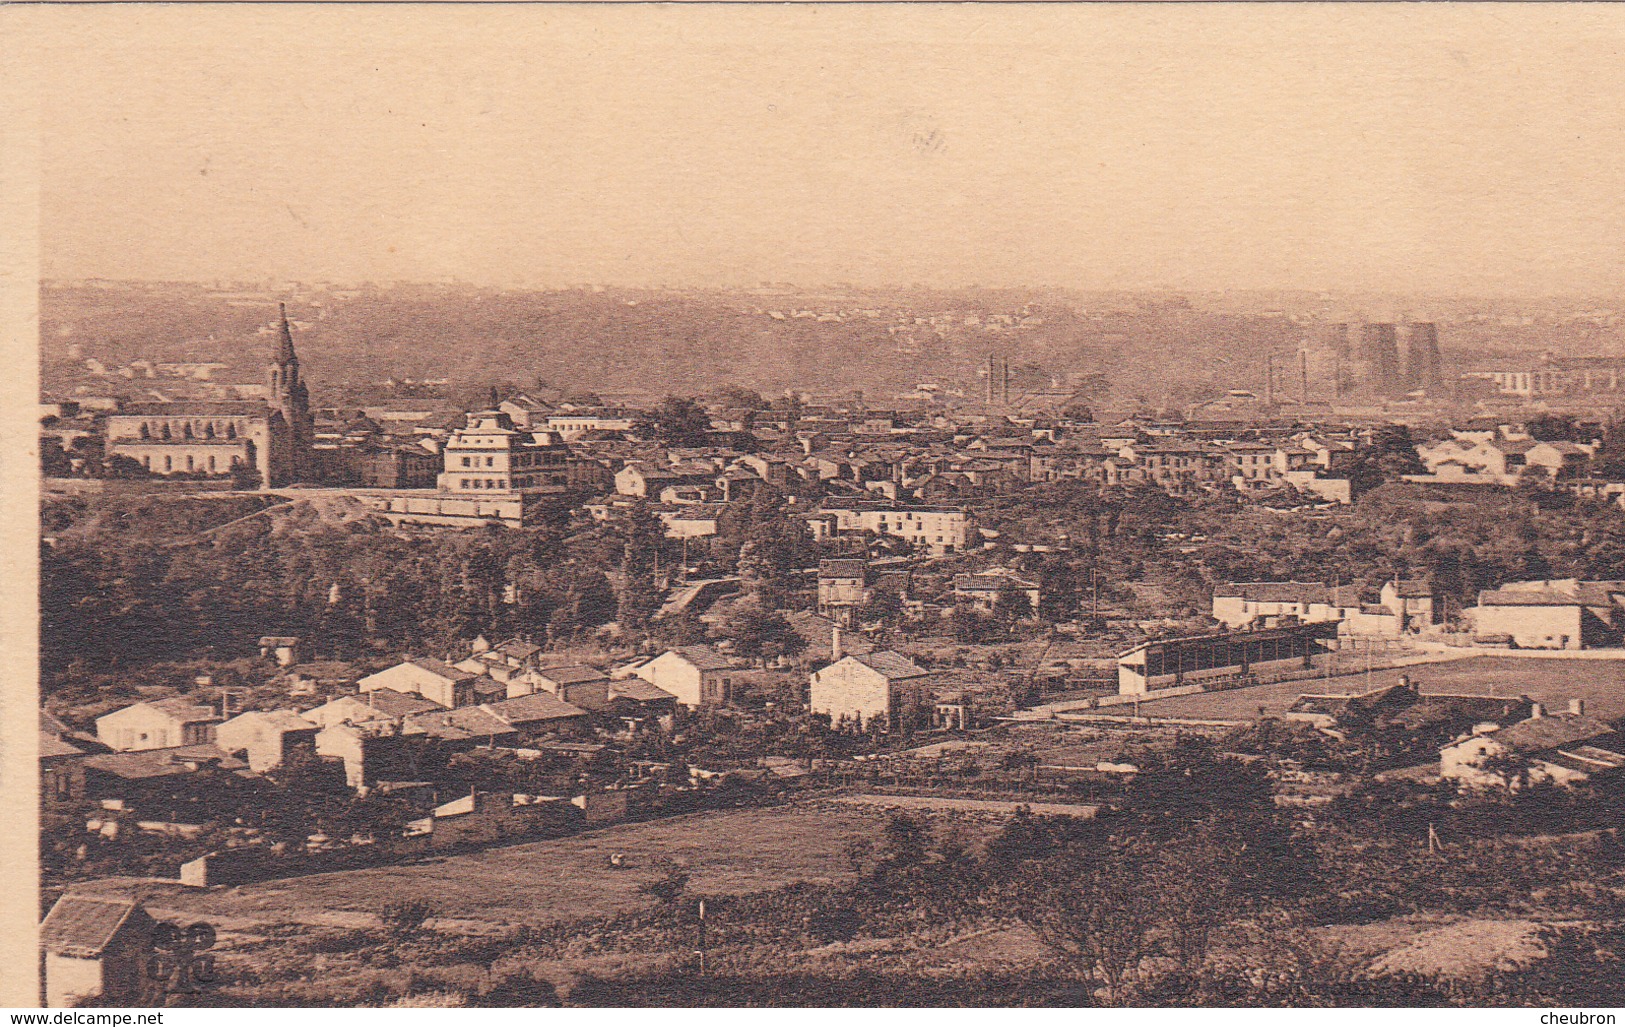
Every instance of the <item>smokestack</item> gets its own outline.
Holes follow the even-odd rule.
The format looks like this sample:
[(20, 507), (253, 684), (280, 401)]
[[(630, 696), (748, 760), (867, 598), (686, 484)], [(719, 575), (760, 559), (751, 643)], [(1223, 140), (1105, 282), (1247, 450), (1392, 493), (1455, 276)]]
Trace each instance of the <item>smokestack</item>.
[(831, 659), (833, 663), (843, 658), (842, 633), (841, 626), (837, 622), (832, 629), (832, 654)]
[(1265, 406), (1273, 407), (1275, 403), (1274, 394), (1274, 374), (1273, 353), (1266, 353), (1266, 369), (1265, 396), (1264, 400)]
[(1300, 405), (1307, 405), (1309, 385), (1308, 354), (1306, 350), (1300, 349), (1299, 353)]

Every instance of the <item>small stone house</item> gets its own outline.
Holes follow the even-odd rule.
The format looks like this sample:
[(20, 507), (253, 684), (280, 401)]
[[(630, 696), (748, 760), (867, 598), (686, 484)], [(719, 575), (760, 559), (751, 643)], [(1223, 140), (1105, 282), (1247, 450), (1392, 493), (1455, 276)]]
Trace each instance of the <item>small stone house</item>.
[(635, 668), (635, 675), (677, 697), (678, 702), (689, 708), (724, 705), (731, 701), (735, 672), (728, 660), (715, 650), (703, 645), (688, 645), (671, 649)]
[(243, 753), (251, 772), (260, 773), (297, 761), (300, 754), (315, 757), (315, 739), (320, 727), (291, 710), (245, 712), (219, 725), (216, 734), (216, 744), (228, 753)]
[(858, 655), (846, 656), (812, 674), (809, 679), (809, 700), (811, 713), (828, 715), (833, 726), (844, 720), (866, 729), (876, 717), (884, 716), (887, 724), (895, 728), (907, 728), (919, 719), (921, 706), (928, 700), (930, 673), (896, 652), (881, 651)]
[(126, 897), (82, 895), (69, 892), (58, 900), (40, 925), (40, 944), (43, 960), (43, 1005), (60, 1008), (92, 1004), (119, 1007), (155, 1006), (159, 998), (155, 983), (143, 973), (152, 949), (153, 920), (137, 900)]
[(214, 740), (214, 732), (221, 719), (210, 706), (199, 705), (184, 697), (174, 697), (168, 699), (137, 703), (97, 718), (97, 738), (111, 749), (120, 752), (208, 744)]

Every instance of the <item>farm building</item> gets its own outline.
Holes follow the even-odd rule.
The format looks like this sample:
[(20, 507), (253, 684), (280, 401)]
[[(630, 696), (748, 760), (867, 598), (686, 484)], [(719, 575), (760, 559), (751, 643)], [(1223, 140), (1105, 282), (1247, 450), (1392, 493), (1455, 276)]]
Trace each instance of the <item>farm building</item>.
[(1609, 723), (1585, 715), (1584, 701), (1574, 700), (1567, 714), (1549, 715), (1536, 703), (1529, 719), (1504, 727), (1473, 734), (1441, 749), (1441, 777), (1463, 786), (1517, 791), (1524, 786), (1548, 782), (1564, 786), (1580, 783), (1600, 774), (1615, 773), (1625, 767), (1625, 743)]

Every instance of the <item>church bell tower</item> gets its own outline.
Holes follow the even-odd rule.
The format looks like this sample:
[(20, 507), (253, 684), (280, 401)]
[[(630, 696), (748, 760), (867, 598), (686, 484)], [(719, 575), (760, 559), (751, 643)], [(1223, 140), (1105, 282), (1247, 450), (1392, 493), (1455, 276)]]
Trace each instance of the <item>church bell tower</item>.
[(313, 424), (307, 387), (301, 377), (298, 358), (294, 346), (285, 303), (280, 304), (280, 322), (267, 371), (267, 401), (271, 408), (281, 413), (290, 441), (292, 473), (295, 478), (307, 477), (310, 471)]

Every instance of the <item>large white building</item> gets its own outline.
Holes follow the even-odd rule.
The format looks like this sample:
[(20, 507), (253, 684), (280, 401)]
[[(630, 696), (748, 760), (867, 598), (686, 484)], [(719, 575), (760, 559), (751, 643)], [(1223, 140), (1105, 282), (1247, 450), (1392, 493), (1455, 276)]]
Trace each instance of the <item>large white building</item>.
[(286, 311), (284, 307), (266, 368), (265, 399), (134, 403), (106, 418), (107, 453), (132, 459), (154, 476), (185, 475), (203, 478), (229, 478), (252, 469), (260, 487), (282, 486), (310, 479), (314, 471), (312, 448), (314, 424), (306, 385), (302, 377)]
[(571, 481), (572, 453), (555, 432), (516, 429), (510, 415), (497, 409), (469, 413), (466, 426), (451, 435), (442, 451), (443, 467), (435, 494), (402, 494), (389, 497), (386, 513), (394, 523), (417, 523), (456, 526), (494, 522), (517, 528), (532, 521), (538, 498), (565, 492)]
[(946, 555), (966, 551), (974, 528), (970, 515), (964, 508), (937, 506), (900, 506), (892, 504), (856, 503), (848, 506), (826, 503), (822, 509), (807, 518), (813, 538), (821, 539), (841, 534), (873, 533), (901, 538), (936, 555)]

